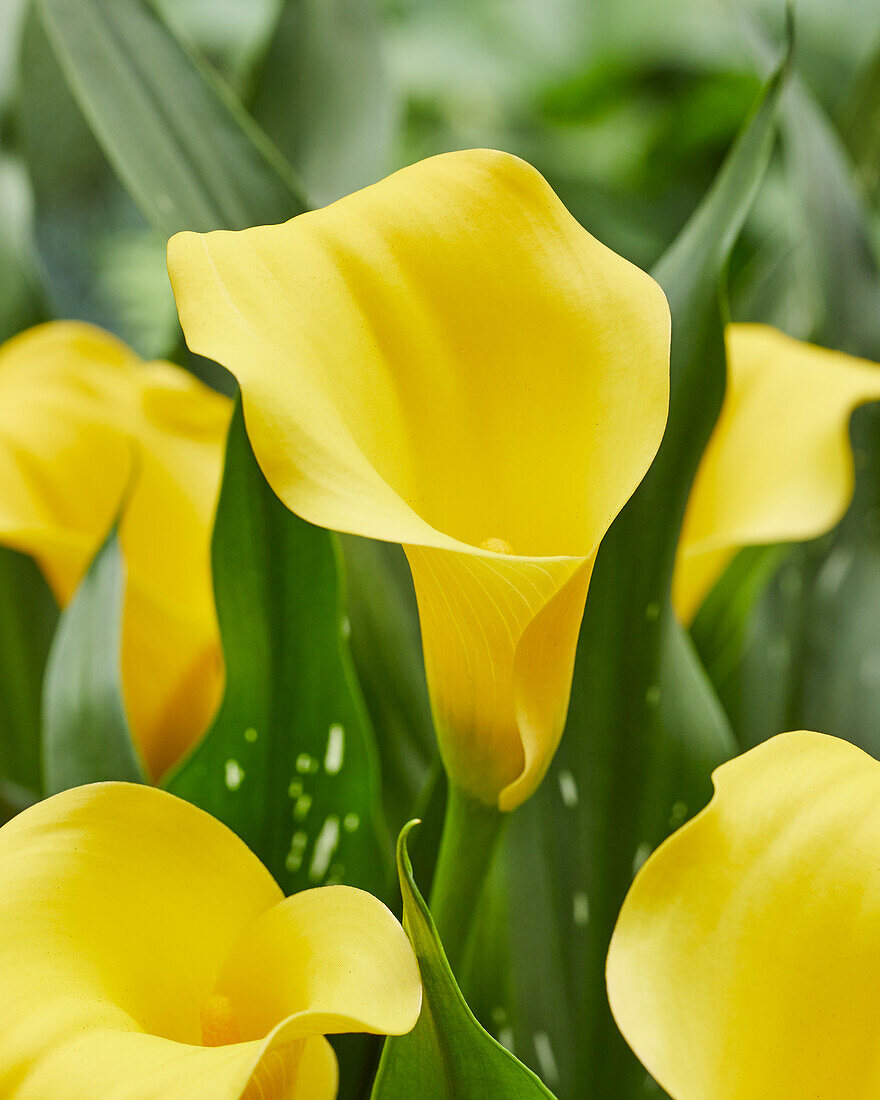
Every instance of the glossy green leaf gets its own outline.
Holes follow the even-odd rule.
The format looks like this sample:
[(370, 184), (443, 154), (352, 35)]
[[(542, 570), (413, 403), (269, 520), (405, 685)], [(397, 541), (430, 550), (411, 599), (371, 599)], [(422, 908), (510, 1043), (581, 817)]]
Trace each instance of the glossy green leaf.
[(59, 621), (46, 667), (43, 703), (43, 768), (45, 793), (52, 794), (80, 784), (109, 780), (144, 781), (144, 773), (132, 742), (122, 700), (120, 660), (119, 661), (125, 567), (115, 530), (102, 548)]
[(371, 183), (387, 174), (396, 113), (394, 100), (384, 66), (373, 0), (285, 0), (255, 87), (251, 108), (254, 117), (297, 171), (315, 205), (323, 205)]
[(50, 645), (58, 618), (58, 610), (54, 598), (37, 566), (30, 558), (6, 548), (0, 548), (0, 730), (0, 779), (37, 795), (41, 790), (40, 739), (43, 676)]
[(415, 1028), (409, 1035), (387, 1039), (372, 1094), (372, 1100), (459, 1100), (538, 1100), (552, 1096), (539, 1079), (488, 1034), (475, 1019), (460, 992), (445, 957), (429, 911), (414, 881), (407, 846), (407, 837), (416, 822), (411, 822), (400, 834), (397, 848), (398, 868), (404, 907), (403, 921), (418, 958), (424, 990), (422, 1013)]
[[(710, 770), (736, 750), (726, 718), (686, 635), (673, 616), (669, 600), (671, 574), (680, 522), (696, 467), (721, 405), (725, 376), (722, 315), (717, 290), (730, 252), (763, 175), (772, 149), (782, 71), (773, 78), (707, 196), (654, 273), (669, 298), (673, 321), (671, 406), (667, 432), (651, 471), (603, 540), (592, 579), (578, 650), (569, 718), (558, 754), (541, 789), (514, 820), (506, 843), (512, 932), (513, 1003), (497, 1002), (498, 1017), (513, 1029), (516, 1053), (539, 1072), (552, 1072), (560, 1097), (613, 1096), (618, 1100), (657, 1095), (656, 1087), (619, 1037), (608, 1010), (604, 986), (605, 955), (618, 910), (636, 868), (667, 833), (700, 808), (711, 795)], [(544, 928), (548, 943), (542, 951), (529, 950), (530, 934)]]
[(236, 831), (262, 859), (287, 893), (328, 882), (345, 882), (382, 894), (387, 882), (385, 839), (377, 813), (379, 797), (374, 743), (349, 656), (335, 536), (296, 517), (273, 494), (252, 455), (239, 405), (231, 427), (213, 542), (214, 585), (226, 667), (226, 687), (219, 715), (200, 744), (169, 780), (168, 788), (212, 813)]
[(110, 162), (146, 217), (166, 236), (183, 229), (201, 231), (283, 221), (306, 208), (301, 190), (291, 169), (212, 70), (190, 54), (146, 0), (37, 0), (45, 28), (75, 98)]

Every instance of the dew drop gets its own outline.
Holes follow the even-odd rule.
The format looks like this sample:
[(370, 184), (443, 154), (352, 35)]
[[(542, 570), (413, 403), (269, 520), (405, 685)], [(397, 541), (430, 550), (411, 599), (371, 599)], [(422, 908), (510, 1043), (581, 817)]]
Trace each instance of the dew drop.
[(565, 807), (570, 808), (576, 807), (578, 803), (579, 795), (577, 784), (575, 779), (571, 772), (567, 770), (561, 770), (558, 774), (558, 780), (562, 801)]
[(226, 760), (225, 767), (225, 785), (231, 791), (237, 791), (240, 787), (245, 777), (245, 773), (239, 764), (235, 759)]
[(344, 727), (338, 723), (334, 723), (329, 729), (324, 761), (325, 772), (329, 775), (335, 775), (339, 773), (343, 764), (345, 743), (345, 734)]
[(324, 824), (315, 842), (312, 860), (309, 870), (309, 879), (313, 882), (320, 882), (326, 875), (332, 858), (338, 845), (340, 832), (340, 826), (339, 817), (330, 814), (325, 820)]

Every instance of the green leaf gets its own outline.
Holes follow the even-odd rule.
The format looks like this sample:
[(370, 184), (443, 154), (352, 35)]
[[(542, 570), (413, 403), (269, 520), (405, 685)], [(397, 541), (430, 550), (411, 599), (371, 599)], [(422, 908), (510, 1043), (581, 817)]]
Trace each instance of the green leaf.
[(416, 821), (403, 828), (397, 846), (398, 869), (404, 906), (403, 922), (418, 958), (424, 990), (422, 1013), (414, 1030), (406, 1036), (387, 1039), (372, 1094), (372, 1100), (411, 1100), (416, 1096), (424, 1100), (536, 1100), (553, 1096), (539, 1080), (479, 1025), (464, 1000), (447, 963), (429, 911), (414, 882), (407, 846), (407, 838)]
[(20, 94), (17, 112), (21, 139), (34, 194), (33, 231), (51, 311), (56, 316), (88, 321), (113, 331), (147, 359), (166, 355), (178, 339), (179, 326), (165, 266), (165, 239), (146, 222), (118, 181), (70, 93), (35, 8), (30, 8), (24, 25), (20, 56)]
[[(766, 546), (748, 547), (737, 554), (705, 600), (690, 628), (690, 632), (701, 660), (722, 701), (727, 703), (730, 683), (735, 674), (754, 610), (767, 585), (789, 553), (790, 548), (785, 543)], [(725, 707), (731, 720), (731, 712)]]
[(323, 205), (371, 183), (387, 173), (396, 112), (381, 53), (378, 20), (372, 0), (285, 0), (260, 73), (251, 104), (252, 115), (300, 174), (315, 205)]
[[(741, 746), (749, 747), (784, 729), (815, 729), (842, 736), (880, 757), (880, 657), (873, 620), (880, 596), (880, 409), (876, 405), (857, 411), (850, 427), (856, 458), (856, 485), (853, 501), (841, 525), (828, 536), (790, 551), (757, 598), (747, 596), (722, 664), (709, 665)], [(803, 212), (803, 246), (819, 292), (819, 307), (811, 336), (818, 343), (880, 360), (880, 266), (874, 247), (870, 212), (866, 209), (853, 166), (833, 128), (803, 82), (795, 81), (784, 100), (781, 115), (791, 196), (799, 198)], [(725, 576), (695, 622), (695, 639), (708, 657), (709, 635), (721, 629), (711, 619), (721, 611), (732, 584)], [(756, 57), (766, 58), (766, 43), (749, 23)]]
[(234, 229), (286, 220), (306, 208), (302, 193), (293, 172), (216, 74), (187, 50), (146, 0), (38, 0), (39, 12), (75, 99), (118, 175), (149, 221), (166, 237), (179, 230), (207, 231), (218, 228)]
[(287, 893), (328, 882), (342, 881), (383, 895), (387, 882), (387, 852), (381, 820), (376, 758), (371, 731), (353, 674), (344, 627), (344, 598), (339, 579), (336, 536), (291, 514), (268, 486), (252, 454), (239, 403), (231, 427), (213, 542), (213, 570), (216, 600), (226, 666), (226, 687), (221, 709), (208, 734), (167, 783), (168, 789), (211, 812), (240, 835), (265, 863)]
[(374, 727), (381, 732), (378, 745), (383, 778), (382, 789), (387, 819), (394, 834), (416, 813), (425, 813), (424, 799), (430, 792), (437, 749), (426, 684), (417, 608), (411, 574), (401, 547), (345, 534), (340, 537), (347, 569), (352, 654)]
[(864, 64), (854, 85), (845, 99), (839, 114), (840, 132), (852, 158), (858, 177), (870, 197), (877, 198), (880, 182), (880, 42)]
[(120, 649), (125, 567), (115, 530), (97, 556), (60, 620), (46, 666), (43, 706), (43, 768), (45, 793), (52, 794), (80, 784), (109, 780), (144, 781), (144, 774), (130, 735), (122, 699)]
[(0, 730), (0, 778), (37, 795), (42, 789), (40, 755), (41, 701), (44, 669), (58, 618), (58, 609), (54, 598), (36, 564), (28, 557), (6, 548), (0, 548)]
[[(673, 616), (669, 596), (676, 543), (690, 485), (722, 402), (725, 374), (723, 320), (717, 291), (731, 250), (764, 173), (773, 146), (782, 69), (771, 82), (703, 202), (654, 273), (669, 298), (673, 324), (670, 415), (666, 435), (651, 470), (602, 543), (592, 579), (578, 648), (569, 718), (557, 756), (542, 787), (514, 820), (506, 843), (514, 996), (512, 1004), (499, 995), (497, 1014), (513, 1029), (517, 1054), (540, 1072), (548, 1044), (555, 1053), (552, 1069), (561, 1097), (656, 1097), (658, 1091), (620, 1037), (608, 1010), (604, 984), (605, 954), (617, 915), (636, 868), (670, 831), (699, 809), (711, 794), (710, 771), (736, 750), (727, 721), (689, 640)], [(545, 929), (546, 943), (540, 952), (529, 947), (537, 929)]]

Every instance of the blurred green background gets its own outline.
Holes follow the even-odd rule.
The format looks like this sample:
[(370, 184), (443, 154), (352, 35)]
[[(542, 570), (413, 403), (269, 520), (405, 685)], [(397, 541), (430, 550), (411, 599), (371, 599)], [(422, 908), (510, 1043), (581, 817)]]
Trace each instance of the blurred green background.
[[(172, 24), (214, 63), (296, 168), (313, 203), (324, 203), (416, 159), (450, 149), (490, 145), (517, 153), (541, 169), (582, 223), (607, 244), (646, 268), (662, 253), (703, 194), (757, 93), (763, 69), (760, 38), (780, 39), (784, 6), (771, 0), (726, 3), (721, 0), (491, 0), (320, 0), (292, 5), (283, 43), (275, 36), (281, 0), (164, 0), (158, 5)], [(0, 101), (3, 113), (0, 188), (3, 246), (40, 271), (54, 314), (81, 314), (122, 331), (145, 355), (166, 352), (176, 339), (176, 322), (164, 274), (162, 246), (101, 166), (102, 157), (65, 94), (33, 28), (25, 28), (26, 71), (15, 79), (26, 0), (3, 0), (0, 10)], [(880, 33), (880, 9), (870, 0), (800, 0), (797, 6), (797, 66), (819, 103), (838, 122), (843, 138), (860, 142), (861, 180), (870, 189), (877, 184), (878, 137), (866, 152), (863, 132), (877, 118), (870, 111)], [(750, 236), (765, 248), (797, 240), (798, 206), (779, 171), (770, 173), (752, 217)], [(789, 329), (808, 327), (809, 272), (796, 271), (798, 286), (787, 288)], [(264, 67), (268, 52), (284, 47), (289, 64)], [(308, 108), (294, 115), (284, 106), (293, 94)], [(21, 153), (28, 154), (32, 179), (22, 170)], [(54, 110), (42, 112), (40, 99), (52, 98)], [(54, 119), (53, 132), (47, 134), (43, 118)]]

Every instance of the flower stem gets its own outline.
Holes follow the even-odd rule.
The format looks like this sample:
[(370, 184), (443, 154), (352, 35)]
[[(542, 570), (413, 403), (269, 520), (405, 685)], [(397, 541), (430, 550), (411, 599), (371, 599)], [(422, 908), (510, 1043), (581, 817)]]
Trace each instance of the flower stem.
[(497, 809), (474, 798), (450, 782), (439, 853), (430, 898), (430, 909), (451, 968), (458, 977), (465, 963), (468, 945), (479, 900), (508, 817)]

